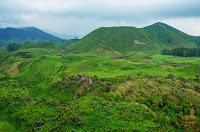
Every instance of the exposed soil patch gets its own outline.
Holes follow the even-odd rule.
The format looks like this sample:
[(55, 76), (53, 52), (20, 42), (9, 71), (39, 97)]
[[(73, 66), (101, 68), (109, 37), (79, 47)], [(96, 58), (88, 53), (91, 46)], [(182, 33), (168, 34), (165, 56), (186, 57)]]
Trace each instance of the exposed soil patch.
[(66, 56), (66, 54), (62, 54), (60, 55), (56, 55), (59, 56)]
[(126, 58), (131, 56), (129, 55), (124, 55), (120, 57), (113, 57), (109, 59), (121, 59)]
[(156, 63), (159, 65), (163, 65), (176, 66), (182, 66), (191, 65), (191, 63), (187, 64), (182, 64), (170, 63), (164, 63), (166, 64), (160, 63)]
[(139, 40), (134, 40), (134, 42), (135, 44), (146, 45), (146, 43), (138, 41)]
[(132, 61), (130, 62), (139, 63), (151, 63), (149, 62), (140, 62), (136, 61)]
[(138, 62), (136, 61), (130, 61), (133, 62)]
[(146, 59), (152, 59), (154, 58), (147, 57), (143, 57)]

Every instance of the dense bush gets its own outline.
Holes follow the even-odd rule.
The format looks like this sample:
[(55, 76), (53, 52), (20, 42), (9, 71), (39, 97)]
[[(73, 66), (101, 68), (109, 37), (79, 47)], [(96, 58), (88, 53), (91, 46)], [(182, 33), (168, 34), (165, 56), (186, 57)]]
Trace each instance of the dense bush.
[(200, 117), (200, 109), (196, 109), (195, 111), (195, 115), (199, 117)]
[(167, 55), (184, 56), (182, 57), (199, 57), (200, 55), (200, 48), (177, 48), (173, 49), (164, 49), (162, 52), (162, 54)]

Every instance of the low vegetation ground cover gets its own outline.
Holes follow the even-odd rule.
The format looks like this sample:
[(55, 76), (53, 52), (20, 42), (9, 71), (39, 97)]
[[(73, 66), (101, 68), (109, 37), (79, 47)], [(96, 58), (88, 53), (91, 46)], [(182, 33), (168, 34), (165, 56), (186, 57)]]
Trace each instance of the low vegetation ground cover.
[(114, 54), (94, 53), (81, 53), (65, 51), (58, 47), (54, 50), (51, 48), (37, 46), (39, 47), (28, 48), (26, 49), (21, 48), (15, 51), (7, 53), (1, 56), (0, 65), (0, 130), (5, 131), (200, 131), (200, 57), (183, 57), (168, 55), (163, 55), (159, 52), (149, 51), (133, 51), (126, 54)]

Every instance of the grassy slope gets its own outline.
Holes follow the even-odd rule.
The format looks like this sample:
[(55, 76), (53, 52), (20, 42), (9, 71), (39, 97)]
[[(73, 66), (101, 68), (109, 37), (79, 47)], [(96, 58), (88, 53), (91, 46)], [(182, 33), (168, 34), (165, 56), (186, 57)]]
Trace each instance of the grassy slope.
[[(48, 42), (49, 43), (43, 42), (39, 43), (27, 43), (21, 44), (16, 46), (15, 51), (8, 53), (1, 58), (0, 65), (0, 70), (2, 75), (7, 76), (15, 77), (19, 75), (27, 67), (31, 64), (33, 64), (37, 62), (38, 65), (35, 67), (33, 66), (31, 66), (35, 68), (33, 71), (33, 73), (30, 71), (33, 75), (34, 73), (34, 71), (39, 72), (39, 71), (40, 70), (36, 69), (37, 66), (41, 66), (50, 64), (50, 62), (43, 62), (44, 58), (51, 60), (53, 61), (51, 62), (59, 62), (55, 59), (54, 59), (55, 57), (60, 58), (55, 55), (58, 55), (63, 54), (64, 50), (52, 43)], [(51, 70), (47, 69), (48, 67), (47, 65), (46, 70), (43, 70), (43, 73), (48, 72), (48, 71), (51, 72)], [(38, 78), (35, 76), (31, 76), (33, 77)], [(50, 57), (47, 56), (52, 56), (52, 58)], [(40, 65), (40, 61), (41, 61), (41, 65)], [(28, 70), (32, 70), (31, 68)], [(37, 73), (34, 74), (38, 75)]]
[(34, 48), (50, 49), (52, 49), (56, 50), (61, 49), (53, 43), (51, 42), (43, 42), (37, 43), (25, 42), (27, 43), (20, 44), (16, 46), (15, 50), (25, 49)]
[(174, 28), (162, 23), (156, 23), (156, 24), (146, 27), (142, 28), (128, 27), (118, 27), (100, 28), (95, 30), (76, 43), (66, 48), (69, 50), (79, 52), (87, 52), (91, 51), (94, 52), (98, 49), (100, 49), (101, 45), (105, 45), (107, 50), (111, 49), (118, 52), (123, 53), (125, 53), (129, 51), (154, 50), (160, 50), (165, 48), (186, 47), (190, 48), (191, 47), (197, 47), (197, 41), (200, 40), (199, 37), (196, 37), (190, 36)]
[[(0, 83), (0, 107), (1, 111), (0, 122), (0, 129), (6, 131), (40, 131), (121, 131), (190, 131), (198, 131), (200, 122), (200, 105), (199, 84), (197, 76), (200, 69), (199, 65), (200, 57), (176, 57), (168, 55), (161, 55), (158, 53), (150, 51), (136, 51), (128, 52), (129, 57), (117, 60), (109, 59), (113, 56), (120, 56), (120, 54), (112, 54), (108, 57), (101, 54), (88, 53), (74, 54), (61, 52), (60, 48), (52, 44), (48, 45), (42, 43), (34, 45), (30, 43), (19, 46), (18, 50), (7, 54), (0, 60), (0, 72), (2, 75)], [(80, 79), (78, 80), (76, 76), (81, 74), (90, 75), (94, 85), (89, 85), (88, 79)], [(185, 64), (192, 63), (191, 65), (183, 66), (158, 65), (157, 62), (162, 64), (169, 63)], [(27, 59), (26, 51), (33, 56)], [(61, 54), (65, 54), (65, 56), (56, 56)], [(143, 57), (148, 57), (153, 59), (147, 59)], [(174, 77), (168, 75), (173, 73)]]
[(0, 58), (4, 56), (7, 52), (7, 46), (5, 45), (0, 45)]
[(145, 34), (158, 44), (161, 43), (165, 45), (158, 45), (160, 49), (167, 48), (174, 48), (185, 47), (189, 48), (196, 47), (197, 45), (195, 39), (199, 39), (198, 37), (190, 36), (185, 33), (182, 32), (168, 25), (161, 23), (157, 23), (155, 24), (144, 28), (142, 29), (146, 32)]
[[(44, 57), (39, 57), (37, 58), (28, 65), (26, 65), (22, 63), (19, 66), (20, 69), (24, 69), (23, 73), (21, 75), (20, 73), (20, 78), (27, 81), (40, 81), (42, 82), (48, 78), (48, 77), (56, 75), (61, 68), (62, 68), (62, 64), (58, 59), (58, 57), (54, 57), (46, 56)], [(22, 65), (25, 65), (23, 68)], [(26, 63), (28, 62), (23, 62)]]

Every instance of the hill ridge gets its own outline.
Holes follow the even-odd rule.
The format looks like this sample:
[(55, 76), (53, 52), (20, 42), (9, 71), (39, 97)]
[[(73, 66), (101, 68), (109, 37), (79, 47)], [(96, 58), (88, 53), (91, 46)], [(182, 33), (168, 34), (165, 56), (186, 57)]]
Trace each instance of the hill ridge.
[(42, 30), (35, 27), (28, 27), (16, 28), (9, 27), (5, 28), (1, 28), (0, 31), (0, 42), (1, 46), (3, 44), (15, 43), (18, 44), (26, 42), (32, 42), (36, 43), (41, 42), (45, 42), (43, 41), (50, 42), (58, 41), (63, 40), (50, 34), (45, 32)]
[[(90, 52), (91, 50), (95, 52), (94, 48), (99, 44), (101, 43), (103, 45), (108, 46), (114, 50), (121, 53), (125, 53), (131, 51), (141, 51), (146, 50), (144, 51), (153, 50), (161, 50), (165, 48), (169, 49), (174, 48), (184, 47), (187, 48), (198, 47), (198, 42), (200, 41), (200, 37), (191, 36), (183, 32), (164, 23), (159, 22), (155, 23), (155, 24), (141, 28), (132, 27), (128, 26), (112, 27), (102, 27), (95, 30), (90, 33), (77, 42), (66, 48), (69, 50), (77, 52)], [(134, 42), (140, 42), (140, 44), (136, 43)], [(145, 45), (141, 43), (145, 43), (147, 45)]]

